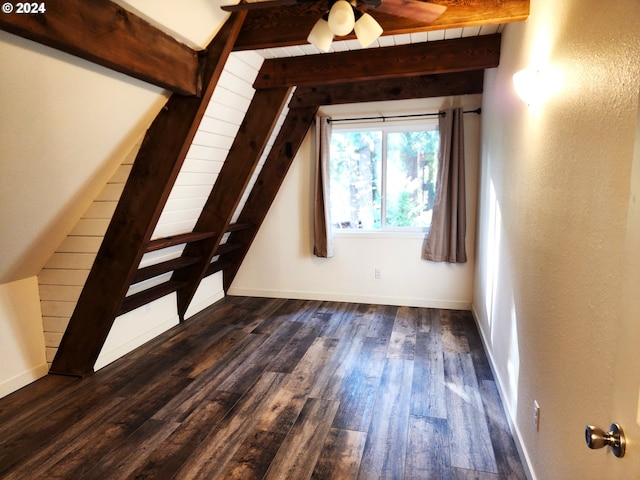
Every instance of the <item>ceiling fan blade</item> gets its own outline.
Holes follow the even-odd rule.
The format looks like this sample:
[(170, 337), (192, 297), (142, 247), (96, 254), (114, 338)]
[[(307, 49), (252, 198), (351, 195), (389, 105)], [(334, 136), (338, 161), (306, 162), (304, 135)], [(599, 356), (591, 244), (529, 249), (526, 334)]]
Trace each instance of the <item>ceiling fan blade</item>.
[(415, 0), (382, 0), (381, 5), (375, 10), (392, 15), (413, 19), (426, 23), (431, 23), (441, 16), (447, 8), (446, 6)]
[(221, 6), (221, 9), (228, 12), (234, 12), (250, 10), (254, 10), (274, 7), (296, 5), (294, 4), (303, 3), (304, 0), (265, 0), (263, 1), (259, 1), (241, 2), (237, 4), (229, 5), (225, 5)]

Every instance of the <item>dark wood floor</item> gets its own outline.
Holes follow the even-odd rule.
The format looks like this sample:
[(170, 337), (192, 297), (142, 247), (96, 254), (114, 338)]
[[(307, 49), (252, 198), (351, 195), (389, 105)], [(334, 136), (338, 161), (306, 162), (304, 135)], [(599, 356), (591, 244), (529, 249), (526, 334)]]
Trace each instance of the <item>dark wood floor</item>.
[(492, 480), (525, 478), (475, 325), (469, 312), (326, 302), (230, 297), (85, 380), (50, 375), (0, 401), (0, 478), (39, 479), (290, 479), (384, 479)]

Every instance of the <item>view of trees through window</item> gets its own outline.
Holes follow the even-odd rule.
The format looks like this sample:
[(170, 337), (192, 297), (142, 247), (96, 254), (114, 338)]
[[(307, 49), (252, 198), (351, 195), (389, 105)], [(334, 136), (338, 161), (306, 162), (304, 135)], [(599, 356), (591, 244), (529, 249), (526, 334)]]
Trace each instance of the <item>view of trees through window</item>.
[(436, 123), (424, 125), (419, 129), (401, 130), (388, 127), (373, 129), (340, 129), (334, 127), (331, 137), (330, 164), (330, 199), (332, 224), (334, 228), (373, 230), (424, 230), (430, 227), (437, 172), (437, 156), (440, 142)]

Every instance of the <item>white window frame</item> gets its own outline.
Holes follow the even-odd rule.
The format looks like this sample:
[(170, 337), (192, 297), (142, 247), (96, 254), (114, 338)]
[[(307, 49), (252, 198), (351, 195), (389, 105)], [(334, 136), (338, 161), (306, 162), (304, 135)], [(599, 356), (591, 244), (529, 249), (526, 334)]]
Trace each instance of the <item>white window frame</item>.
[(332, 236), (357, 236), (363, 238), (379, 238), (384, 236), (393, 237), (398, 235), (422, 238), (425, 233), (429, 231), (430, 227), (397, 227), (385, 225), (386, 217), (387, 173), (387, 134), (401, 132), (427, 130), (438, 130), (438, 115), (415, 118), (387, 119), (358, 121), (358, 120), (341, 123), (339, 119), (332, 124), (332, 132), (348, 132), (383, 131), (381, 149), (382, 153), (381, 168), (381, 225), (379, 229), (339, 228), (332, 227)]

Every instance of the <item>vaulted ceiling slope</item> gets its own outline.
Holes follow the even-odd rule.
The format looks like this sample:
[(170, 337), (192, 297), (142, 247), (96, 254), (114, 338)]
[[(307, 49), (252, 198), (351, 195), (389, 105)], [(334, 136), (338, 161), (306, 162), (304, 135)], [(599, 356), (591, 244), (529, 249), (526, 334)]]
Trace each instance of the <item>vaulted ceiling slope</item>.
[[(176, 91), (152, 125), (145, 138), (53, 364), (52, 372), (82, 376), (92, 373), (93, 366), (117, 315), (170, 293), (177, 292), (179, 314), (182, 320), (200, 280), (213, 272), (225, 270), (225, 289), (233, 279), (318, 109), (322, 104), (359, 102), (482, 92), (482, 69), (498, 66), (500, 35), (493, 35), (299, 58), (266, 60), (255, 82), (256, 93), (194, 230), (176, 238), (150, 239), (231, 48), (249, 48), (240, 40), (252, 27), (243, 13), (232, 15), (204, 52), (184, 51), (155, 28), (116, 6), (104, 1), (105, 8), (89, 22), (61, 8), (50, 22), (31, 16), (2, 16), (1, 27)], [(525, 18), (524, 1), (498, 2), (483, 0), (472, 15), (467, 2), (448, 2), (450, 14), (439, 27), (480, 23), (489, 16), (494, 23)], [(144, 252), (178, 242), (188, 244), (179, 260), (155, 267), (160, 272), (174, 271), (170, 280), (132, 298), (126, 297), (129, 286), (146, 273), (137, 269)], [(230, 222), (294, 86), (298, 88), (290, 102), (288, 114), (236, 224)], [(149, 60), (134, 53), (141, 45), (128, 37), (141, 35), (148, 40)], [(185, 64), (175, 78), (183, 76), (181, 82), (172, 82), (165, 72), (175, 72), (173, 50)], [(115, 42), (105, 44), (94, 32), (115, 31)], [(261, 43), (252, 42), (251, 49), (275, 44), (272, 37)], [(65, 0), (65, 7), (71, 1), (80, 12), (85, 10), (82, 0)], [(496, 19), (497, 4), (519, 7), (503, 9)], [(68, 38), (67, 32), (82, 31), (77, 38)], [(231, 232), (226, 244), (221, 245), (224, 232)], [(287, 40), (288, 44), (304, 41), (298, 37)], [(50, 1), (48, 9), (64, 0)], [(488, 7), (486, 15), (479, 14), (483, 6)]]

